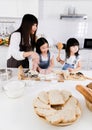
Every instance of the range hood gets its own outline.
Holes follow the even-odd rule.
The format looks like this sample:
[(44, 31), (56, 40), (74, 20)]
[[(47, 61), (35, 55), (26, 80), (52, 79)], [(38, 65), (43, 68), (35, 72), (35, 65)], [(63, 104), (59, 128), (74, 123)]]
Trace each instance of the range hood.
[(87, 20), (87, 15), (85, 14), (61, 14), (60, 17), (60, 19), (67, 18), (81, 18), (85, 20), (86, 18)]

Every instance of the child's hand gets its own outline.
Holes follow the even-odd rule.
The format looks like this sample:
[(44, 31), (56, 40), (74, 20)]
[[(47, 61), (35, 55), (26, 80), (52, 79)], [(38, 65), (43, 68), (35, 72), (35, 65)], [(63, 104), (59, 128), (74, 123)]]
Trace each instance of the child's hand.
[(40, 68), (39, 73), (44, 74), (45, 74), (45, 69), (41, 69)]
[(49, 68), (45, 70), (45, 74), (47, 74), (51, 73), (52, 69), (51, 71), (51, 68)]
[(60, 57), (57, 57), (56, 59), (59, 63), (61, 59), (60, 58)]
[(68, 68), (69, 73), (70, 72), (73, 72), (75, 70), (71, 68)]

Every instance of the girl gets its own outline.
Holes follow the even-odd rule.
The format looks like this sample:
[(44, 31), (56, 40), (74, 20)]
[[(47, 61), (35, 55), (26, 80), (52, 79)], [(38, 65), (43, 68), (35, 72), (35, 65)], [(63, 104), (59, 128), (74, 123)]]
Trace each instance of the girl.
[(63, 63), (63, 68), (61, 69), (65, 70), (69, 70), (69, 72), (73, 72), (77, 71), (81, 69), (81, 63), (79, 53), (79, 41), (78, 43), (77, 39), (73, 38), (69, 38), (71, 39), (68, 39), (66, 46), (65, 52), (66, 50), (66, 57), (64, 62), (61, 58), (60, 60), (60, 57), (57, 57), (57, 61), (61, 63), (62, 65)]
[(39, 55), (39, 59), (38, 70), (40, 73), (47, 74), (51, 72), (54, 65), (54, 56), (50, 53), (49, 49), (49, 45), (47, 40), (44, 38), (42, 37), (38, 39), (36, 45), (36, 51)]
[(18, 29), (11, 34), (10, 39), (10, 43), (8, 51), (7, 66), (8, 67), (18, 68), (21, 64), (24, 68), (29, 68), (29, 57), (31, 56), (32, 59), (38, 58), (38, 54), (35, 52), (34, 52), (36, 33), (38, 24), (38, 20), (37, 19), (34, 15), (30, 14), (25, 14), (23, 17), (21, 24), (19, 28), (20, 29)]

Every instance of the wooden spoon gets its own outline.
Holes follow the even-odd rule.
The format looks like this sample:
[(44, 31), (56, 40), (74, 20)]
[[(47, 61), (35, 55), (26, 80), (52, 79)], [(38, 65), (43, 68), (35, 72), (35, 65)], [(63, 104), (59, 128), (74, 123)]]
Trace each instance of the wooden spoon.
[(60, 42), (57, 43), (58, 52), (58, 56), (60, 59), (60, 52), (63, 47), (63, 44)]

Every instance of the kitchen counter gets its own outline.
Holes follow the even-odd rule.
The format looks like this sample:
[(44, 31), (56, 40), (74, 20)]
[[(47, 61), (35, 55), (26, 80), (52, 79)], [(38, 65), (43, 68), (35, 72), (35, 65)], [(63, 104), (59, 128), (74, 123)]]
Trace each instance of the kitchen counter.
[[(29, 80), (27, 81), (22, 81), (26, 83), (26, 85), (24, 95), (18, 98), (12, 99), (14, 98), (9, 98), (5, 93), (4, 91), (0, 92), (0, 130), (43, 130), (41, 129), (48, 130), (77, 130), (81, 129), (85, 130), (89, 129), (90, 130), (92, 129), (92, 113), (86, 106), (84, 97), (75, 89), (75, 87), (77, 84), (86, 85), (91, 82), (92, 82), (91, 80), (79, 81), (75, 81), (67, 80), (63, 82), (57, 82), (53, 80), (51, 82), (43, 81), (33, 81)], [(44, 90), (47, 91), (52, 89), (58, 89), (60, 90), (65, 89), (71, 91), (72, 95), (74, 95), (79, 101), (81, 105), (82, 110), (82, 114), (80, 118), (73, 124), (72, 125), (63, 127), (59, 126), (59, 127), (51, 125), (43, 120), (42, 120), (35, 114), (32, 103), (34, 98), (39, 92)], [(17, 80), (17, 75), (14, 73), (18, 73), (17, 72), (15, 68), (13, 75), (13, 76), (9, 81)], [(92, 71), (80, 71), (84, 74), (88, 76), (92, 77)], [(4, 83), (5, 85), (5, 82)]]

